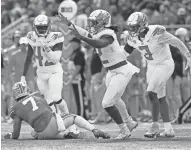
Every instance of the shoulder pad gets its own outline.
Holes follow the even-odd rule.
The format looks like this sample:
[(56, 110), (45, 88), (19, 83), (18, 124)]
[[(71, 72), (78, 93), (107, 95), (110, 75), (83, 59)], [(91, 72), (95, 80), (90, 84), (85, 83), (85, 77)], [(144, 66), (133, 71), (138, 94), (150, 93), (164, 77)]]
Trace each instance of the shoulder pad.
[(153, 27), (152, 31), (153, 29), (152, 36), (154, 37), (155, 36), (159, 36), (163, 34), (166, 30), (167, 29), (163, 26), (159, 25), (154, 25), (156, 26), (151, 26), (152, 29)]
[(15, 113), (14, 112), (14, 108), (12, 106), (9, 110), (9, 116), (13, 119), (14, 119)]
[(28, 41), (29, 45), (31, 42), (35, 43), (36, 41), (36, 39), (34, 37), (34, 31), (31, 31), (30, 33), (29, 31), (26, 37)]

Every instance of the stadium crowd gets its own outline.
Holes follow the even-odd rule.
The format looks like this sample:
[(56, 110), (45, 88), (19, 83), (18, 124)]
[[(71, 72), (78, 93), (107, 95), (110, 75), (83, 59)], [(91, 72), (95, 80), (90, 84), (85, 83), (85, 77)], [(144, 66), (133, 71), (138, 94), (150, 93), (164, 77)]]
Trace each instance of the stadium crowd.
[[(91, 0), (76, 0), (78, 7), (78, 12), (76, 18), (76, 22), (81, 26), (85, 28), (86, 24), (87, 24), (85, 20), (92, 11), (99, 8), (108, 10), (112, 17), (112, 23), (118, 25), (122, 30), (125, 29), (125, 22), (131, 13), (138, 11), (144, 12), (149, 17), (149, 24), (172, 25), (179, 25), (180, 28), (166, 28), (172, 33), (183, 41), (191, 52), (191, 28), (184, 28), (180, 25), (191, 25), (191, 0)], [(85, 111), (81, 115), (87, 119), (92, 123), (103, 122), (101, 121), (108, 122), (112, 119), (106, 114), (101, 105), (101, 101), (105, 90), (104, 80), (105, 70), (102, 69), (102, 66), (98, 56), (95, 51), (91, 51), (93, 48), (86, 44), (78, 40), (74, 40), (70, 42), (76, 42), (78, 45), (76, 49), (83, 51), (83, 54), (78, 53), (71, 57), (71, 61), (76, 62), (75, 65), (80, 65), (81, 69), (79, 72), (84, 83), (83, 90), (84, 102), (84, 106), (81, 106), (76, 100), (77, 108), (77, 112), (80, 116), (80, 110), (79, 106), (85, 108)], [(11, 88), (14, 82), (19, 81), (23, 70), (27, 47), (27, 43), (25, 40), (26, 31), (19, 30), (21, 31), (15, 31), (12, 37), (12, 43), (11, 43), (2, 44), (2, 60), (1, 64), (2, 72), (2, 89), (1, 87), (2, 96), (1, 100), (2, 114), (1, 120), (4, 121), (11, 122), (7, 116), (7, 111), (11, 106), (13, 102), (13, 99), (11, 95)], [(146, 94), (146, 81), (145, 77), (146, 63), (145, 61), (139, 52), (135, 52), (127, 59), (142, 70), (140, 73), (133, 77), (123, 96), (124, 99), (130, 113), (135, 119), (144, 122), (151, 121), (150, 103)], [(24, 15), (28, 15), (29, 18), (35, 17), (39, 14), (45, 14), (48, 16), (54, 16), (58, 14), (58, 8), (62, 0), (2, 0), (1, 5), (1, 28), (3, 29)], [(180, 51), (173, 47), (171, 47), (171, 51), (173, 51), (173, 58), (175, 62), (175, 70), (167, 86), (167, 94), (172, 120), (176, 118), (176, 113), (178, 109), (191, 95), (191, 77), (188, 73), (184, 71), (186, 62)], [(33, 91), (37, 91), (35, 72), (36, 67), (34, 64), (30, 69), (27, 79), (29, 86)], [(121, 45), (125, 45), (125, 40), (122, 32), (119, 38)], [(79, 99), (76, 95), (75, 83), (71, 82), (75, 97), (75, 99)], [(84, 57), (84, 61), (75, 56), (80, 55), (79, 57)], [(67, 67), (72, 68), (70, 64)], [(28, 31), (32, 28), (28, 27)]]

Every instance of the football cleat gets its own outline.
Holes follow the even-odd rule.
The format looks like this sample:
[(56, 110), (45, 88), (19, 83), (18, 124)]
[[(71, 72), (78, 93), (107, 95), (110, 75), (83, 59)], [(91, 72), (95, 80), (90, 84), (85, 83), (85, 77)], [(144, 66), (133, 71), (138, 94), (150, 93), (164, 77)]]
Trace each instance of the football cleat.
[(84, 135), (80, 132), (81, 133), (67, 132), (69, 133), (65, 135), (64, 138), (69, 139), (83, 139)]
[(93, 132), (93, 133), (96, 138), (102, 137), (104, 139), (109, 139), (110, 137), (110, 135), (109, 134), (97, 129), (95, 129), (91, 131)]
[(128, 126), (124, 126), (123, 129), (122, 127), (119, 133), (115, 138), (116, 139), (128, 139), (131, 135), (131, 134), (128, 128), (126, 127)]
[(128, 126), (129, 131), (131, 132), (138, 126), (138, 122), (134, 121), (131, 116), (126, 122), (125, 121), (127, 128)]
[(175, 133), (173, 129), (168, 129), (170, 130), (166, 130), (158, 135), (160, 137), (175, 137)]
[(158, 136), (160, 132), (159, 128), (159, 124), (157, 123), (152, 123), (152, 125), (149, 129), (144, 135), (145, 137), (150, 138), (154, 138)]

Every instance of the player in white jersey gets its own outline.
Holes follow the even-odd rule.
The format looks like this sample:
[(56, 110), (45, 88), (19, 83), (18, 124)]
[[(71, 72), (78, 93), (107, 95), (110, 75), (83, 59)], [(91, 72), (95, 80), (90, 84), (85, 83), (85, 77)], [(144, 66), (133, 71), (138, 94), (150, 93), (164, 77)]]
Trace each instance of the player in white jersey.
[(28, 46), (28, 50), (26, 59), (24, 67), (23, 76), (21, 77), (21, 81), (26, 84), (26, 80), (25, 77), (27, 73), (29, 67), (31, 64), (33, 55), (34, 53), (37, 67), (37, 84), (39, 91), (43, 94), (45, 99), (54, 112), (65, 113), (69, 113), (67, 105), (64, 99), (62, 99), (63, 76), (63, 71), (62, 66), (60, 62), (60, 60), (62, 53), (62, 47), (64, 39), (63, 33), (59, 32), (51, 32), (50, 29), (50, 22), (49, 18), (45, 15), (38, 15), (34, 20), (33, 24), (34, 28), (34, 31), (32, 31), (27, 34)]
[[(156, 25), (148, 25), (147, 16), (140, 12), (135, 12), (128, 17), (127, 24), (128, 29), (127, 40), (127, 44), (125, 45), (125, 49), (129, 54), (135, 49), (139, 50), (143, 54), (146, 59), (147, 63), (147, 74), (146, 72), (148, 86), (147, 89), (148, 95), (151, 101), (152, 107), (152, 114), (153, 122), (151, 127), (145, 135), (145, 137), (154, 137), (157, 135), (171, 137), (175, 136), (173, 129), (170, 122), (168, 106), (166, 99), (166, 85), (167, 81), (173, 73), (174, 69), (174, 64), (169, 47), (169, 44), (178, 48), (184, 54), (188, 61), (188, 66), (191, 67), (191, 55), (186, 46), (177, 38), (168, 32), (166, 30), (164, 26)], [(159, 134), (159, 123), (158, 125), (159, 111), (164, 123), (164, 127), (165, 131)]]
[(58, 17), (61, 22), (67, 24), (72, 31), (75, 36), (80, 39), (84, 41), (93, 47), (97, 48), (97, 52), (101, 60), (104, 67), (108, 69), (108, 72), (106, 76), (106, 85), (107, 89), (102, 102), (102, 106), (111, 117), (114, 120), (121, 130), (119, 134), (115, 139), (124, 139), (129, 137), (132, 130), (138, 125), (137, 122), (133, 121), (129, 115), (127, 111), (126, 106), (124, 102), (121, 98), (122, 95), (133, 74), (137, 72), (138, 74), (139, 69), (126, 60), (126, 57), (124, 49), (120, 47), (115, 31), (114, 27), (111, 26), (111, 18), (110, 14), (106, 11), (102, 10), (94, 10), (90, 15), (88, 19), (88, 31), (85, 30), (71, 23), (63, 16), (60, 13)]

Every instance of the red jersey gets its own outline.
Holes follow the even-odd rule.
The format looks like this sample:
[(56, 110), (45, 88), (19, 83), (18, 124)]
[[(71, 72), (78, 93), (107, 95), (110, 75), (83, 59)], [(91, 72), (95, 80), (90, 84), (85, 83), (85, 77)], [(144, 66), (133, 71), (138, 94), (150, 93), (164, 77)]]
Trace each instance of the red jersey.
[(52, 111), (51, 109), (45, 101), (44, 99), (36, 97), (34, 95), (30, 95), (26, 97), (15, 103), (13, 107), (11, 108), (10, 113), (11, 118), (14, 118), (14, 115), (16, 115), (20, 117), (21, 119), (30, 124), (33, 129), (37, 132), (41, 132), (45, 129), (52, 117)]

